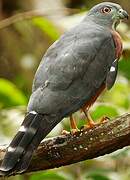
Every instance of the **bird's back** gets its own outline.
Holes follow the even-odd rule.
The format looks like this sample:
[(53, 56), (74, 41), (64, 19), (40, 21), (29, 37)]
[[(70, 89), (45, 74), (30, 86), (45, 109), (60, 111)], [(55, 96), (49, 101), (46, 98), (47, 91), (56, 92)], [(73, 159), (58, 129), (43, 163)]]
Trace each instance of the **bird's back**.
[[(42, 112), (51, 114), (56, 113), (62, 113), (62, 116), (73, 112), (79, 109), (81, 105), (86, 101), (90, 99), (105, 79), (107, 71), (113, 60), (115, 55), (114, 48), (114, 44), (111, 38), (111, 33), (105, 29), (101, 26), (99, 26), (93, 22), (87, 22), (82, 21), (81, 23), (66, 33), (48, 49), (41, 62), (35, 76), (33, 86), (33, 93), (30, 99), (30, 102), (28, 107), (29, 111), (32, 110), (37, 110), (38, 112)], [(97, 73), (101, 73), (101, 81), (99, 81), (99, 77), (97, 80)], [(98, 81), (99, 85), (94, 86)], [(98, 69), (99, 66), (99, 72), (97, 71)]]

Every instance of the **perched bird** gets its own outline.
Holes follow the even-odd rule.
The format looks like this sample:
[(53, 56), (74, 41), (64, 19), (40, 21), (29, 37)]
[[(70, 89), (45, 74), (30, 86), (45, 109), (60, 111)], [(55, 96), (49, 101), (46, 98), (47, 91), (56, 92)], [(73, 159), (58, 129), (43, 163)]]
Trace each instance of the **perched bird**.
[[(120, 36), (116, 31), (116, 28), (122, 19), (128, 18), (127, 12), (121, 8), (121, 6), (117, 4), (108, 2), (104, 2), (97, 5), (92, 8), (78, 25), (67, 32), (48, 49), (43, 58), (36, 72), (33, 84), (32, 92), (27, 109), (27, 114), (18, 132), (7, 149), (4, 159), (0, 168), (1, 174), (6, 175), (12, 174), (17, 171), (21, 173), (27, 169), (34, 152), (43, 138), (45, 138), (50, 131), (65, 117), (70, 116), (72, 128), (76, 128), (75, 122), (72, 116), (73, 113), (81, 109), (88, 115), (88, 111), (90, 107), (101, 93), (106, 89), (110, 89), (114, 83), (117, 75), (118, 65), (118, 61), (122, 53), (122, 44)], [(92, 120), (88, 117), (90, 124)]]

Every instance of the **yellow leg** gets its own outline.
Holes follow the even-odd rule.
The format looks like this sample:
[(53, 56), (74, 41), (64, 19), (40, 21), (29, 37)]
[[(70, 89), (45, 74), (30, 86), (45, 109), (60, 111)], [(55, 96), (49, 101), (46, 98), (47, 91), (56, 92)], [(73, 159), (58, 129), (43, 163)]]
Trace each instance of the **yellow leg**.
[(85, 127), (91, 128), (95, 126), (96, 124), (93, 120), (88, 110), (87, 111), (83, 109), (83, 111), (87, 119), (87, 126)]
[(70, 125), (71, 129), (78, 129), (76, 123), (76, 122), (72, 115), (70, 117)]
[(100, 119), (100, 123), (105, 123), (109, 122), (110, 118), (105, 116), (104, 116)]
[[(79, 132), (79, 129), (77, 127), (75, 119), (74, 120), (73, 115), (70, 115), (70, 122), (71, 134), (75, 134), (78, 130)], [(69, 134), (69, 132), (65, 130), (64, 131), (63, 129), (62, 134), (65, 135)]]
[(95, 123), (91, 117), (91, 116), (88, 110), (86, 110), (82, 109), (87, 119), (87, 125), (85, 125), (83, 129), (92, 128), (96, 126), (97, 125), (101, 125), (99, 124), (105, 123), (109, 121), (109, 118), (104, 116), (105, 117), (102, 117), (98, 123)]
[(77, 128), (76, 122), (72, 115), (70, 117), (70, 121), (71, 133), (74, 134), (78, 131), (80, 130)]

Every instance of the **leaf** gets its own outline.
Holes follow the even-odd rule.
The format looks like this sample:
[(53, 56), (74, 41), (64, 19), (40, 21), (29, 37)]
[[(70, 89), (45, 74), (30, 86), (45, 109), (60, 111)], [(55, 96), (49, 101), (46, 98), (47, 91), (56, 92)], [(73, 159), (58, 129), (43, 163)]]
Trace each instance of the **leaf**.
[(95, 174), (97, 173), (93, 174), (92, 174), (86, 177), (86, 179), (91, 178), (91, 180), (111, 180), (109, 178), (104, 175), (98, 174), (99, 173)]
[(30, 180), (44, 180), (42, 179), (49, 180), (68, 180), (63, 176), (54, 171), (53, 172), (51, 171), (46, 171), (48, 172), (37, 173), (31, 176)]
[(130, 59), (121, 59), (123, 60), (119, 61), (119, 70), (124, 76), (130, 80)]
[(118, 109), (122, 108), (127, 109), (129, 109), (130, 105), (130, 99), (129, 88), (130, 90), (129, 81), (128, 83), (127, 79), (121, 77), (119, 80), (110, 91), (105, 93), (103, 99), (103, 101), (108, 103), (108, 102), (118, 107)]
[(39, 28), (45, 33), (54, 41), (58, 39), (60, 35), (60, 33), (56, 27), (51, 21), (51, 20), (48, 19), (43, 17), (41, 18), (42, 17), (38, 17), (36, 18), (35, 18), (32, 20), (33, 24)]
[(0, 107), (7, 107), (21, 105), (26, 105), (27, 103), (27, 99), (22, 92), (18, 89), (17, 88), (13, 83), (8, 80), (0, 78)]
[(109, 117), (114, 117), (118, 115), (119, 115), (119, 114), (116, 108), (112, 106), (108, 105), (99, 105), (94, 109), (96, 110), (92, 111), (92, 118), (95, 119), (99, 119), (104, 116)]
[(86, 179), (95, 180), (110, 180), (108, 177), (108, 173), (109, 175), (111, 171), (107, 168), (98, 168), (94, 167), (96, 168), (90, 170), (90, 171), (86, 173)]

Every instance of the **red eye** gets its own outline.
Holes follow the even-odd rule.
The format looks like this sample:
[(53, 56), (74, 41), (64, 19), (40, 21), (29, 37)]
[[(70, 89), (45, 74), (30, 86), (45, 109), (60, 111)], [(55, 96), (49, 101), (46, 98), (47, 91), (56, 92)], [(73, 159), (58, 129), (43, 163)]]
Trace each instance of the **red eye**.
[(111, 12), (111, 8), (107, 7), (105, 7), (101, 9), (101, 12), (106, 14)]

